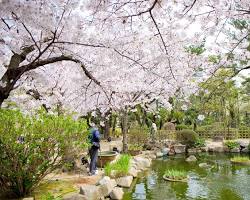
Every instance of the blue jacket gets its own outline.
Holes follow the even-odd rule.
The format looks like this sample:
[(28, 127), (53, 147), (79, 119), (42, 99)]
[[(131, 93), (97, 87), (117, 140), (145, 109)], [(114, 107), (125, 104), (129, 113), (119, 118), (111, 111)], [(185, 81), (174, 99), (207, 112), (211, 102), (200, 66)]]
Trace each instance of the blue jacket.
[(92, 145), (96, 143), (99, 145), (100, 141), (100, 135), (99, 131), (95, 128), (91, 128), (90, 131), (90, 141)]

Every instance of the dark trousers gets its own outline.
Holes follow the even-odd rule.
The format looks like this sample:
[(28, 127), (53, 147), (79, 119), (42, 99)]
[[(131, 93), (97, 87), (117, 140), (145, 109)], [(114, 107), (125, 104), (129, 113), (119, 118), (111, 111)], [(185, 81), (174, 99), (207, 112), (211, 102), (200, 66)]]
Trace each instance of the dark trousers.
[(97, 168), (98, 151), (98, 148), (97, 148), (93, 146), (92, 146), (90, 150), (89, 151), (91, 161), (90, 162), (90, 173), (94, 173), (94, 172)]

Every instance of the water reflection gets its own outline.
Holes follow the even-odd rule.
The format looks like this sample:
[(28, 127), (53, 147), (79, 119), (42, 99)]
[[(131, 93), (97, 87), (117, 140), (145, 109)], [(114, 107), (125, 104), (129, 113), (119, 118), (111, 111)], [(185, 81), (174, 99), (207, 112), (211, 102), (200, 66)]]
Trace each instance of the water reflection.
[[(138, 179), (135, 186), (132, 190), (129, 190), (125, 193), (124, 200), (198, 200), (203, 200), (207, 199), (212, 200), (250, 200), (250, 168), (246, 166), (231, 165), (230, 158), (233, 155), (217, 154), (203, 154), (198, 156), (198, 163), (189, 163), (185, 162), (185, 158), (182, 156), (160, 159), (153, 161), (152, 168), (144, 177)], [(189, 179), (187, 183), (171, 182), (164, 181), (162, 178), (164, 171), (168, 168), (174, 168), (188, 170)], [(198, 166), (199, 163), (204, 163), (204, 162), (208, 163), (211, 167), (205, 169)]]

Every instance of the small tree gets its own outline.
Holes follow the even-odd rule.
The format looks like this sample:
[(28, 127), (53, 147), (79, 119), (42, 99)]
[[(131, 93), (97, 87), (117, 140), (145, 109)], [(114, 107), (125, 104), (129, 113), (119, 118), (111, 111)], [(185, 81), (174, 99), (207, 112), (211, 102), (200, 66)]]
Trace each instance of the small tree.
[(2, 110), (0, 112), (0, 153), (0, 193), (7, 192), (19, 197), (22, 197), (30, 193), (46, 175), (62, 165), (65, 154), (69, 148), (83, 147), (86, 143), (86, 138), (87, 134), (83, 134), (86, 129), (86, 122), (75, 121), (70, 117), (52, 115), (42, 112), (34, 116), (26, 116), (19, 111), (9, 110)]

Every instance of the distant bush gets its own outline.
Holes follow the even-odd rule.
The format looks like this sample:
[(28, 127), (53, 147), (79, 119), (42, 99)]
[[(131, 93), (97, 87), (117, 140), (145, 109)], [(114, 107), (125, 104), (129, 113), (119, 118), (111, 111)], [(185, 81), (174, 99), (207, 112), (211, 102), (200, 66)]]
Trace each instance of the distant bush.
[(230, 150), (236, 148), (238, 148), (240, 146), (238, 142), (232, 140), (228, 140), (224, 143), (226, 147), (227, 146)]
[(8, 192), (18, 197), (22, 197), (30, 193), (40, 182), (45, 176), (57, 168), (61, 167), (64, 162), (64, 158), (71, 148), (80, 148), (86, 145), (87, 134), (83, 134), (86, 129), (86, 124), (82, 121), (75, 121), (69, 116), (57, 116), (48, 114), (44, 112), (40, 112), (34, 116), (26, 116), (19, 111), (0, 109), (0, 172), (0, 193)]
[(122, 132), (121, 133), (121, 128), (115, 128), (115, 130), (111, 132), (111, 136), (113, 137), (117, 137), (116, 138), (120, 136), (121, 136)]
[(128, 138), (128, 143), (134, 145), (142, 145), (148, 142), (150, 136), (149, 133), (149, 129), (146, 127), (140, 127), (139, 125), (135, 125), (133, 126), (129, 129)]
[(131, 156), (126, 154), (123, 154), (116, 162), (112, 163), (108, 163), (104, 168), (104, 172), (106, 176), (119, 177), (125, 176), (129, 174), (128, 173), (130, 165)]
[(199, 138), (198, 134), (194, 131), (186, 129), (179, 131), (176, 132), (176, 137), (177, 141), (178, 141), (182, 144), (187, 145), (188, 148), (193, 147), (195, 147), (195, 143)]

